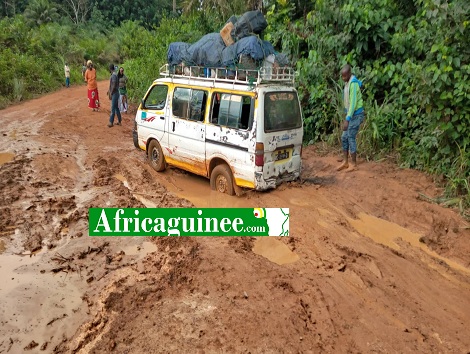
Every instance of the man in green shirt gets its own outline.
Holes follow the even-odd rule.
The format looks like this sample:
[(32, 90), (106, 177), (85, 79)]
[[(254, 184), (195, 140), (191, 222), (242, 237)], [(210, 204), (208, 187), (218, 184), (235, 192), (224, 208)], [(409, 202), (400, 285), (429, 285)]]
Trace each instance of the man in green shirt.
[[(343, 125), (343, 132), (341, 136), (344, 162), (337, 168), (338, 172), (347, 168), (347, 172), (357, 170), (356, 147), (357, 149), (356, 138), (360, 125), (364, 119), (364, 111), (361, 90), (362, 82), (357, 79), (351, 72), (351, 66), (348, 64), (343, 67), (341, 71), (342, 80), (346, 83), (344, 90), (344, 107), (346, 116)], [(349, 164), (349, 153), (351, 157), (351, 164)]]

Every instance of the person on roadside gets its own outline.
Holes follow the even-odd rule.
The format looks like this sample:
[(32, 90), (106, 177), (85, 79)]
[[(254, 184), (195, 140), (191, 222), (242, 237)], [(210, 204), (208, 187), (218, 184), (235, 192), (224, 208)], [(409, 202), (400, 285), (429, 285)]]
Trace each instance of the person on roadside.
[(95, 111), (99, 111), (100, 106), (98, 89), (97, 85), (96, 74), (96, 70), (91, 60), (87, 60), (87, 68), (85, 72), (84, 79), (87, 83), (88, 95), (88, 107)]
[[(345, 170), (348, 172), (353, 171), (357, 169), (357, 150), (356, 138), (360, 125), (363, 121), (365, 116), (361, 91), (362, 82), (353, 75), (351, 71), (351, 66), (348, 64), (342, 68), (341, 73), (342, 79), (345, 83), (343, 99), (344, 99), (345, 120), (343, 121), (342, 128), (343, 132), (341, 137), (343, 154), (343, 162), (337, 169), (338, 171)], [(351, 158), (351, 165), (349, 162), (349, 153)]]
[(64, 67), (65, 77), (65, 82), (66, 88), (69, 88), (70, 84), (70, 69), (67, 63), (66, 62)]
[(115, 71), (115, 67), (113, 63), (109, 65), (109, 70), (111, 74), (108, 93), (108, 97), (111, 101), (111, 112), (108, 127), (113, 127), (114, 123), (114, 118), (117, 114), (118, 121), (115, 125), (121, 125), (121, 119), (122, 121), (121, 115), (118, 104), (119, 98), (119, 81), (118, 76)]
[(81, 73), (83, 78), (85, 79), (85, 75), (87, 68), (87, 64), (86, 60), (85, 60), (82, 67)]
[(120, 112), (127, 113), (128, 109), (127, 96), (127, 89), (126, 87), (128, 78), (127, 77), (124, 73), (124, 68), (120, 66), (118, 74), (119, 84), (119, 108)]

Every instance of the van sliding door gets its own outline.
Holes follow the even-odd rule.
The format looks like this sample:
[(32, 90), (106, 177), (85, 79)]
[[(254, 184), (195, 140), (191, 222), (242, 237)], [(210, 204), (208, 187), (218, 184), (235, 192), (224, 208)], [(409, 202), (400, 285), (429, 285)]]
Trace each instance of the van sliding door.
[(205, 135), (205, 125), (203, 122), (206, 108), (208, 93), (203, 90), (199, 90), (183, 87), (175, 87), (172, 100), (172, 109), (170, 114), (168, 130), (168, 150), (165, 157), (171, 164), (178, 166), (197, 174), (207, 176), (207, 170), (205, 156), (205, 145), (204, 141)]

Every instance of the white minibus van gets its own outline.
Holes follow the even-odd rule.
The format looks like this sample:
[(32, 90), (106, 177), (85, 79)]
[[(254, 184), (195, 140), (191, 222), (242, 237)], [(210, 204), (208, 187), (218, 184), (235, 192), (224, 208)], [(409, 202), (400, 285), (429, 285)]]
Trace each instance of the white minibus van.
[(225, 69), (213, 68), (209, 70), (197, 67), (183, 67), (175, 71), (166, 64), (160, 70), (161, 77), (153, 82), (143, 98), (136, 114), (133, 135), (135, 146), (146, 151), (150, 165), (157, 171), (163, 171), (168, 164), (209, 178), (211, 188), (233, 196), (237, 187), (264, 190), (274, 188), (285, 181), (292, 181), (300, 177), (303, 130), (303, 117), (298, 95), (294, 85), (295, 71), (291, 68), (275, 68), (255, 70), (236, 70), (229, 72)]

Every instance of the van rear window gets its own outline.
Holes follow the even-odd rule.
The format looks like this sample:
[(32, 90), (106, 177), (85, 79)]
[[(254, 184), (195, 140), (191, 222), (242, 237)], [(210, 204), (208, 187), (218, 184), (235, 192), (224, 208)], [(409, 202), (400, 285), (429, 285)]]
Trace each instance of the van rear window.
[(270, 132), (282, 130), (286, 130), (300, 128), (302, 125), (302, 121), (299, 103), (297, 95), (295, 92), (271, 92), (265, 94), (264, 105), (264, 128), (265, 132)]

